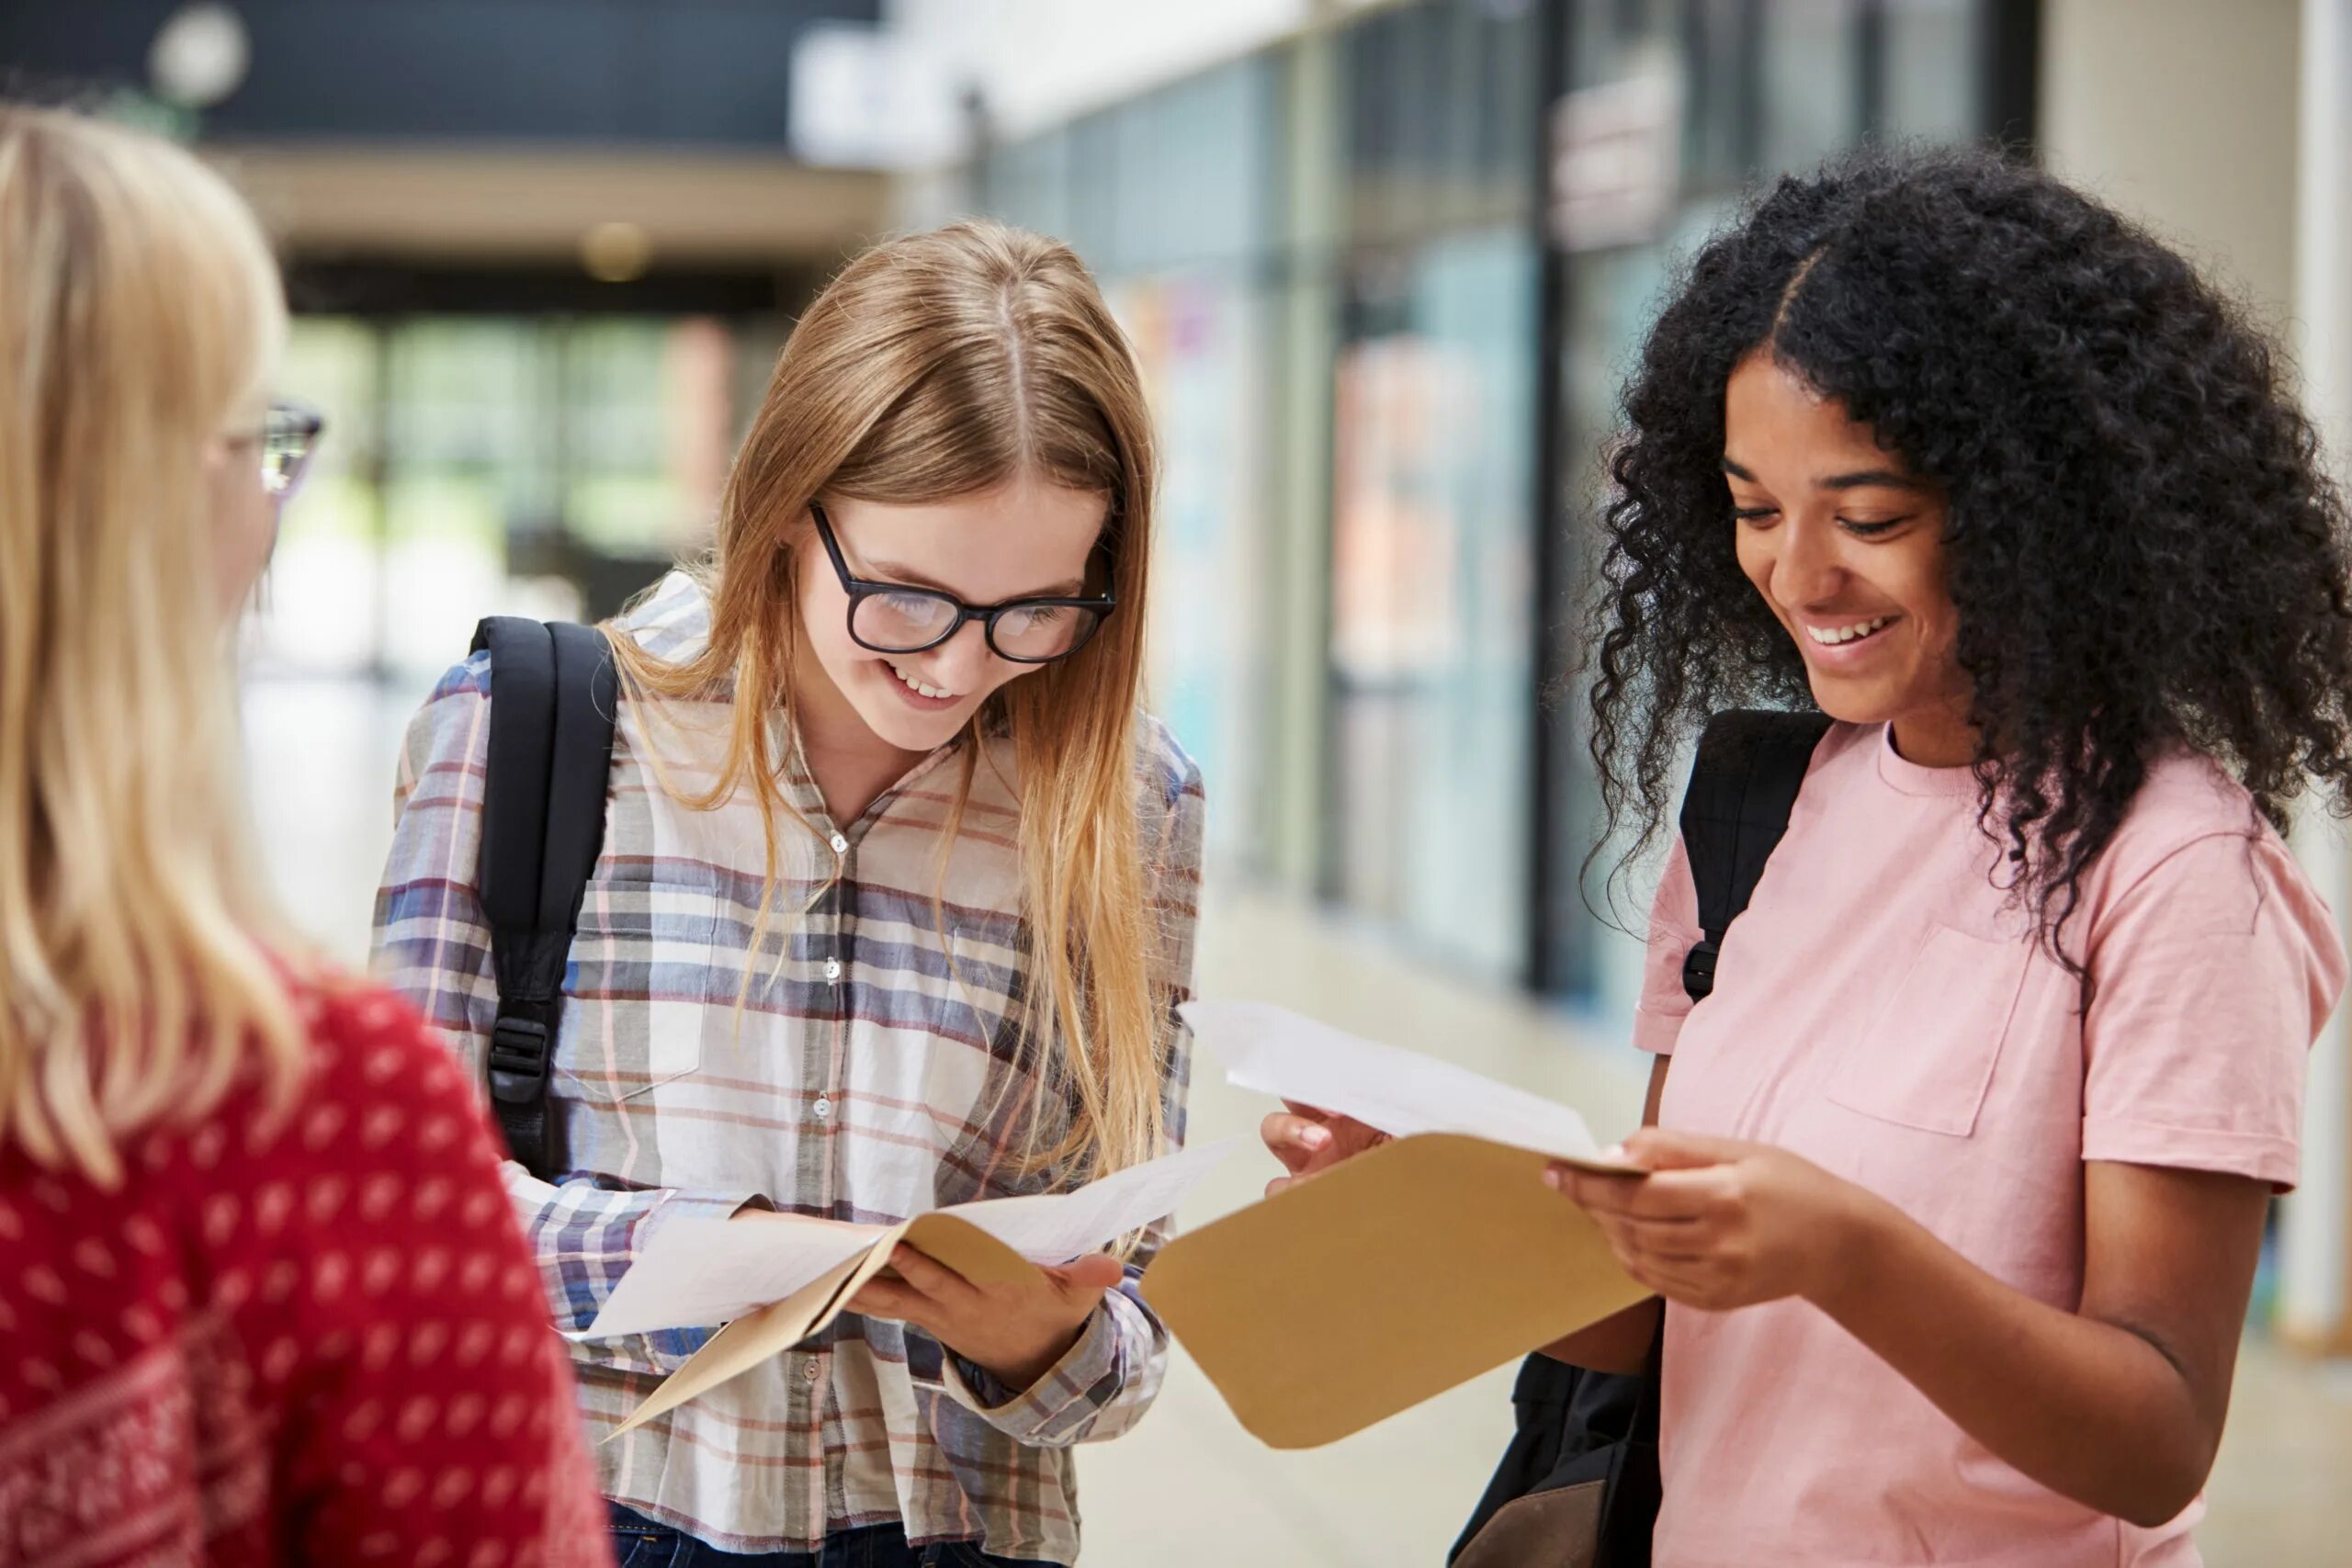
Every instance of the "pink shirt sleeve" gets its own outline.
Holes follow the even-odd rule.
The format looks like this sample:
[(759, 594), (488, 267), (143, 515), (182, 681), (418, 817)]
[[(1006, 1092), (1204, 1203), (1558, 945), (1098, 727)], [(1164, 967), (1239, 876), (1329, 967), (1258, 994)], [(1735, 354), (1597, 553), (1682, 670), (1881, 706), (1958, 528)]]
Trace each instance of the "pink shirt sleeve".
[(1659, 1055), (1670, 1055), (1692, 1004), (1681, 982), (1685, 958), (1702, 938), (1696, 888), (1682, 841), (1678, 832), (1654, 901), (1647, 938), (1643, 985), (1634, 1017), (1634, 1042), (1641, 1049)]
[(2302, 1091), (2308, 1051), (2346, 985), (2346, 956), (2328, 909), (2277, 839), (2238, 831), (2202, 836), (2172, 852), (2116, 897), (2093, 933), (2090, 964), (2097, 988), (2085, 1025), (2084, 1158), (2241, 1174), (2290, 1189), (2296, 1180)]

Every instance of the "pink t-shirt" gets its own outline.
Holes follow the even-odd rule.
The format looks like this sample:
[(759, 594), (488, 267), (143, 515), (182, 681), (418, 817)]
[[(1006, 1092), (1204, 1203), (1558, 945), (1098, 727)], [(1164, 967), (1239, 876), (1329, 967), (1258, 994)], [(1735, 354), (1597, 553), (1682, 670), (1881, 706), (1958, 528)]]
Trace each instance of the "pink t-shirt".
[[(1975, 826), (1975, 785), (1966, 770), (1927, 770), (1901, 760), (1883, 728), (1839, 726), (1821, 742), (1782, 842), (1721, 953), (1713, 998), (1693, 1010), (1680, 986), (1683, 957), (1699, 937), (1694, 888), (1678, 844), (1655, 908), (1636, 1043), (1675, 1056), (1659, 1118), (1668, 1128), (1777, 1145), (1886, 1197), (1985, 1270), (2040, 1300), (2072, 1309), (2083, 1286), (2083, 1161), (2120, 1161), (2237, 1173), (2286, 1187), (2295, 1180), (2305, 1055), (2346, 982), (2346, 958), (2327, 908), (2236, 784), (2206, 761), (2182, 756), (2158, 764), (2086, 881), (2069, 950), (2088, 954), (2098, 994), (2085, 1020), (2074, 981), (2033, 942), (1988, 875), (1999, 854)], [(2142, 1529), (2066, 1500), (1996, 1459), (1815, 1307), (1790, 1300), (1721, 1314), (1670, 1307), (1666, 1335), (1658, 1568), (1936, 1563), (1984, 1568), (2176, 1568), (2199, 1561), (2188, 1535), (2202, 1505), (2159, 1529)]]

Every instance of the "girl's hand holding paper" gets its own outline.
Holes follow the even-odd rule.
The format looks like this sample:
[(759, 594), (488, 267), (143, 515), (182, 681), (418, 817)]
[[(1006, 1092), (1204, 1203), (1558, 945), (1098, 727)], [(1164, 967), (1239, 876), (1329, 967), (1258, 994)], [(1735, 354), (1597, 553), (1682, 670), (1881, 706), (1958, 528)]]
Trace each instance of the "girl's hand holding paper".
[(1391, 1140), (1388, 1134), (1350, 1117), (1285, 1100), (1286, 1111), (1267, 1114), (1261, 1126), (1261, 1141), (1288, 1173), (1269, 1182), (1264, 1191), (1269, 1198), (1300, 1181), (1317, 1175), (1348, 1158)]
[(1634, 1280), (1679, 1304), (1721, 1312), (1793, 1296), (1811, 1299), (1842, 1282), (1851, 1271), (1849, 1262), (1881, 1200), (1793, 1154), (1766, 1145), (1674, 1133), (1650, 1127), (1627, 1139), (1623, 1154), (1647, 1174), (1611, 1175), (1555, 1163), (1544, 1179), (1595, 1219), (1622, 1265)]
[(978, 1286), (916, 1248), (901, 1243), (892, 1253), (890, 1272), (869, 1280), (848, 1303), (848, 1310), (871, 1317), (900, 1320), (926, 1332), (946, 1348), (984, 1370), (1016, 1393), (1031, 1388), (1075, 1346), (1106, 1292), (1119, 1284), (1125, 1272), (1117, 1259), (1102, 1254), (1089, 1255), (1066, 1265), (1042, 1268), (1020, 1282)]

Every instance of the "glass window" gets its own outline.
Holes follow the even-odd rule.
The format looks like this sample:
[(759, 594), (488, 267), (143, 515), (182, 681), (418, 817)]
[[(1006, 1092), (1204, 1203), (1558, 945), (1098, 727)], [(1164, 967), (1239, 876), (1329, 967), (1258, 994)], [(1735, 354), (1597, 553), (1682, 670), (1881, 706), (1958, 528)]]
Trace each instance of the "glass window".
[(1524, 967), (1533, 683), (1531, 577), (1536, 258), (1523, 232), (1506, 229), (1435, 241), (1396, 270), (1380, 269), (1359, 281), (1352, 329), (1335, 369), (1332, 593), (1329, 889), (1351, 906), (1384, 918), (1424, 945), (1495, 975)]
[(546, 615), (603, 615), (707, 538), (738, 433), (738, 375), (748, 337), (718, 319), (462, 318), (397, 323), (305, 316), (295, 322), (281, 382), (287, 394), (318, 405), (329, 419), (326, 438), (305, 484), (288, 505), (257, 629), (260, 656), (271, 665), (313, 672), (436, 673), (463, 654), (477, 616), (510, 606)]
[(1754, 154), (1758, 97), (1754, 7), (1747, 0), (1690, 0), (1682, 8), (1682, 52), (1686, 62), (1687, 90), (1684, 101), (1683, 160), (1686, 186), (1693, 191), (1736, 190), (1747, 180)]
[(1251, 856), (1261, 827), (1261, 800), (1266, 776), (1274, 596), (1270, 591), (1264, 479), (1270, 460), (1269, 302), (1247, 276), (1216, 268), (1112, 284), (1107, 296), (1135, 346), (1152, 407), (1163, 469), (1157, 497), (1149, 686), (1152, 703), (1211, 781), (1210, 849), (1227, 864)]
[(989, 159), (985, 197), (990, 209), (1007, 220), (1046, 234), (1067, 235), (1071, 228), (1071, 139), (1066, 132), (1055, 130), (993, 151)]
[(1483, 0), (1439, 0), (1378, 13), (1341, 34), (1339, 43), (1348, 127), (1344, 154), (1351, 201), (1350, 236), (1358, 245), (1404, 241), (1440, 231), (1494, 223), (1526, 212), (1541, 140), (1533, 7)]
[(1760, 59), (1763, 96), (1757, 172), (1768, 175), (1808, 169), (1828, 155), (1857, 141), (1862, 134), (1862, 67), (1860, 0), (1775, 0), (1760, 8)]
[(1884, 10), (1884, 74), (1881, 96), (1884, 128), (1890, 134), (1951, 142), (1969, 141), (1978, 133), (1981, 61), (1978, 6), (1973, 0), (1891, 0)]

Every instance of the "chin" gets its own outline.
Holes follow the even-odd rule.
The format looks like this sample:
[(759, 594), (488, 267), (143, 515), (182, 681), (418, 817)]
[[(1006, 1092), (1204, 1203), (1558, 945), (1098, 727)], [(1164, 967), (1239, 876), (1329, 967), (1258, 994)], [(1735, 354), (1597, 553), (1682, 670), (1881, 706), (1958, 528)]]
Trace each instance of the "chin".
[(1807, 682), (1816, 705), (1822, 713), (1837, 722), (1859, 726), (1868, 726), (1891, 722), (1901, 710), (1902, 705), (1874, 683), (1850, 682), (1815, 676)]
[(961, 718), (946, 720), (900, 716), (889, 716), (867, 714), (867, 722), (876, 734), (891, 745), (902, 750), (928, 752), (946, 743), (963, 728)]
[(891, 745), (906, 751), (931, 751), (953, 739), (968, 722), (969, 713), (966, 706), (930, 715), (909, 711), (889, 694), (882, 693), (858, 705), (860, 714), (874, 733)]

